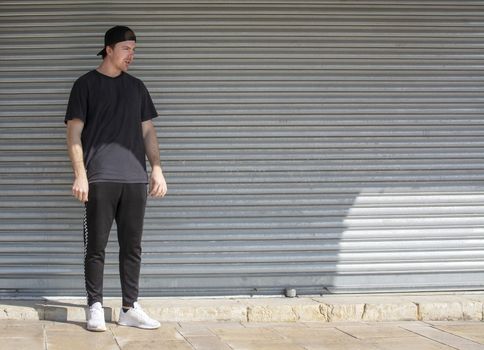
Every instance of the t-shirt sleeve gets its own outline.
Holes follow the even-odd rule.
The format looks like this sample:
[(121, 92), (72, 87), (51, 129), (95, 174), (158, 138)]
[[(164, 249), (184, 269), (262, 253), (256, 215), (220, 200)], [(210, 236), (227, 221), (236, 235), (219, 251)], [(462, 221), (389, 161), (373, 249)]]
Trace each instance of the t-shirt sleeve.
[(88, 91), (87, 86), (83, 82), (78, 79), (74, 84), (71, 91), (68, 103), (64, 122), (67, 123), (68, 120), (79, 119), (86, 123), (87, 108), (88, 106)]
[(147, 90), (146, 86), (142, 83), (141, 84), (141, 118), (142, 122), (156, 118), (158, 115), (155, 107), (148, 90)]

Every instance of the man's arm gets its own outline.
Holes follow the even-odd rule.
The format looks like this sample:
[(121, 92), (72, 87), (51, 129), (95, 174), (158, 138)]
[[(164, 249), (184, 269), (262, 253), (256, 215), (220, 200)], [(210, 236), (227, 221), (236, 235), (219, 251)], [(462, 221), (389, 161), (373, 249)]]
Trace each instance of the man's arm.
[(84, 125), (84, 122), (79, 119), (72, 119), (67, 122), (67, 143), (68, 151), (74, 174), (74, 180), (72, 188), (72, 193), (75, 198), (82, 202), (88, 202), (88, 193), (89, 187), (83, 157), (83, 152), (81, 140), (81, 136)]
[(167, 187), (165, 179), (162, 172), (159, 151), (159, 146), (155, 128), (151, 120), (146, 121), (142, 122), (142, 129), (146, 155), (150, 163), (152, 169), (150, 179), (150, 195), (154, 197), (163, 197), (167, 191)]

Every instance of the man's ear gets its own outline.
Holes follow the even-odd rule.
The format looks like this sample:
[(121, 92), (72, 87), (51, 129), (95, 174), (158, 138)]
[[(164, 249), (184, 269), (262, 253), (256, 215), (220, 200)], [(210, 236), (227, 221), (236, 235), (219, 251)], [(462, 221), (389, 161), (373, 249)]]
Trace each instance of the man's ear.
[(109, 46), (106, 46), (106, 52), (108, 56), (112, 55), (114, 50), (114, 49), (111, 45), (107, 45)]

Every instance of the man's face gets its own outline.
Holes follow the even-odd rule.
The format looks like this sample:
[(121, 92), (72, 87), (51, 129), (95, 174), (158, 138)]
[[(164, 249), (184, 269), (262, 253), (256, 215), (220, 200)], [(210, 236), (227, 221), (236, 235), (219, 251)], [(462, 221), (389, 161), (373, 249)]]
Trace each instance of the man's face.
[(107, 49), (108, 56), (115, 67), (121, 71), (127, 72), (129, 65), (133, 62), (134, 58), (136, 43), (135, 41), (130, 40), (121, 42), (115, 44), (114, 49), (111, 49), (109, 46)]

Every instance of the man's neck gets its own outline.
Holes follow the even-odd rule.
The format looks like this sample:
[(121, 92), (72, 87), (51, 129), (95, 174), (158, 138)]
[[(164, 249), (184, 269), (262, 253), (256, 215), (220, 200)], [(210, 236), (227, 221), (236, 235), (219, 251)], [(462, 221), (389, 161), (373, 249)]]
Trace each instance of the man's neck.
[(98, 66), (97, 71), (105, 75), (113, 78), (118, 76), (123, 73), (122, 72), (121, 70), (116, 68), (111, 64), (105, 60)]

